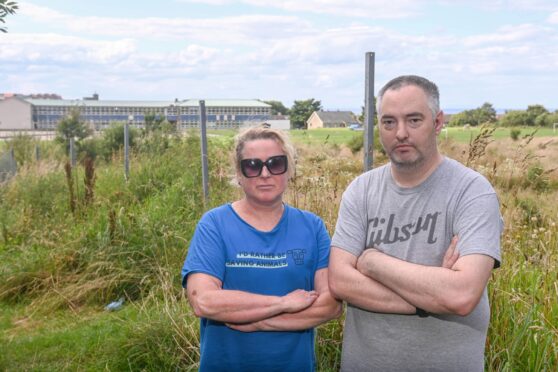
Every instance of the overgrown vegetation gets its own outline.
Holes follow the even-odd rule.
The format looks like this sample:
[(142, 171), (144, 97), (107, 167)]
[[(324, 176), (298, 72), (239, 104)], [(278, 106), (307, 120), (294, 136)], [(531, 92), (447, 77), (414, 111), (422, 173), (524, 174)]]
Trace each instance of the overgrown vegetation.
[[(210, 201), (204, 206), (201, 191), (200, 149), (199, 138), (194, 132), (181, 136), (160, 130), (139, 133), (134, 141), (129, 182), (124, 181), (121, 147), (110, 145), (110, 155), (82, 161), (67, 175), (64, 167), (68, 159), (50, 143), (40, 143), (41, 161), (28, 156), (18, 175), (0, 187), (0, 351), (0, 370), (197, 370), (199, 352), (198, 320), (193, 316), (181, 290), (179, 272), (197, 221), (206, 209), (236, 199), (240, 192), (230, 182), (229, 152), (232, 145), (231, 134), (210, 136)], [(488, 128), (463, 143), (443, 139), (441, 145), (444, 152), (482, 172), (497, 188), (506, 225), (502, 246), (503, 266), (494, 272), (489, 289), (492, 311), (486, 357), (487, 370), (555, 370), (558, 366), (558, 308), (556, 286), (558, 281), (557, 174), (537, 152), (541, 149), (534, 142), (535, 132), (512, 142), (508, 135), (496, 140)], [(292, 205), (315, 212), (323, 218), (329, 231), (333, 233), (341, 196), (348, 183), (362, 171), (361, 154), (354, 155), (349, 149), (354, 132), (344, 130), (320, 132), (292, 131), (299, 156), (296, 175), (289, 188), (287, 199)], [(319, 371), (338, 371), (343, 320), (336, 320), (319, 327), (317, 340)], [(124, 309), (113, 313), (103, 311), (104, 305), (122, 296), (126, 298)], [(99, 149), (105, 140), (118, 145), (118, 140), (107, 135), (89, 140)], [(557, 143), (545, 141), (545, 148), (549, 155), (558, 153)], [(26, 140), (21, 140), (22, 153), (33, 153)], [(379, 151), (374, 157), (376, 166), (387, 160)]]

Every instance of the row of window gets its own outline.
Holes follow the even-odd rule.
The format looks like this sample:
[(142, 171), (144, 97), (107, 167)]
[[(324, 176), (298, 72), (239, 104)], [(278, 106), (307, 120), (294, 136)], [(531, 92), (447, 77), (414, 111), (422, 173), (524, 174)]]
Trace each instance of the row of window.
[[(34, 113), (40, 115), (67, 115), (72, 109), (79, 108), (81, 115), (101, 115), (105, 114), (124, 115), (144, 115), (149, 113), (157, 115), (176, 115), (180, 110), (180, 114), (187, 115), (199, 115), (199, 111), (197, 107), (174, 107), (164, 108), (142, 107), (110, 107), (106, 106), (94, 107), (64, 106), (34, 106)], [(250, 107), (211, 107), (207, 109), (207, 115), (270, 115), (270, 108)]]
[[(245, 122), (241, 121), (208, 121), (207, 125), (210, 128), (218, 128), (235, 129), (240, 127)], [(34, 128), (41, 130), (55, 130), (59, 122), (58, 120), (41, 120), (34, 123)], [(102, 130), (108, 128), (113, 121), (101, 120), (103, 121), (92, 121), (88, 123), (91, 128), (97, 130)], [(184, 121), (177, 124), (178, 129), (186, 129), (199, 128), (199, 121)], [(135, 121), (131, 124), (142, 129), (145, 123), (142, 121)]]

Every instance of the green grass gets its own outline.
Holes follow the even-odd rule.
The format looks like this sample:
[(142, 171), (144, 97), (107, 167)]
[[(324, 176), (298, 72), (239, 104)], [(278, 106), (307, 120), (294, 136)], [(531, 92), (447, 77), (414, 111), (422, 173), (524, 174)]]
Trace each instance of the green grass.
[(35, 316), (22, 307), (9, 307), (5, 305), (0, 305), (1, 312), (0, 319), (2, 335), (0, 339), (0, 370), (12, 371), (35, 370), (55, 371), (72, 370), (117, 370), (126, 368), (125, 360), (119, 357), (119, 349), (126, 343), (128, 336), (124, 323), (137, 320), (137, 310), (130, 306), (121, 311), (112, 313), (96, 310), (88, 309), (82, 313), (75, 313), (63, 311), (41, 316)]
[[(510, 131), (513, 129), (519, 129), (521, 132), (520, 137), (523, 137), (532, 133), (536, 130), (535, 137), (558, 137), (558, 132), (555, 134), (552, 128), (541, 128), (524, 127), (520, 128), (497, 128), (494, 132), (492, 137), (496, 140), (501, 139), (510, 139)], [(468, 143), (480, 133), (481, 128), (468, 128), (468, 129), (453, 127), (447, 127), (447, 137), (461, 143)], [(440, 135), (440, 139), (445, 139), (446, 135), (445, 128)]]
[[(150, 138), (133, 151), (129, 183), (123, 180), (121, 155), (115, 153), (114, 162), (96, 164), (95, 201), (85, 205), (83, 194), (83, 168), (79, 167), (75, 180), (78, 185), (76, 213), (69, 211), (68, 188), (57, 150), (49, 146), (48, 158), (40, 164), (31, 163), (0, 190), (0, 370), (72, 370), (151, 371), (196, 370), (199, 353), (198, 324), (182, 294), (179, 273), (194, 227), (204, 210), (238, 197), (238, 190), (230, 185), (231, 168), (228, 162), (234, 132), (218, 132), (209, 137), (210, 201), (207, 206), (202, 203), (199, 138)], [(479, 152), (478, 166), (497, 188), (506, 225), (502, 246), (503, 266), (495, 271), (489, 289), (492, 311), (486, 355), (487, 370), (523, 371), (554, 370), (558, 367), (558, 308), (556, 287), (558, 280), (558, 183), (554, 173), (544, 173), (549, 182), (527, 182), (538, 159), (524, 155), (521, 141), (507, 146), (516, 146), (517, 160), (511, 169), (506, 159), (489, 152)], [(290, 132), (300, 156), (297, 166), (297, 177), (291, 184), (286, 198), (292, 205), (315, 212), (323, 218), (329, 231), (334, 232), (340, 198), (346, 186), (362, 169), (361, 155), (341, 155), (341, 146), (362, 133), (342, 128)], [(320, 371), (338, 371), (343, 322), (339, 320), (327, 323), (318, 329), (317, 356)], [(123, 310), (113, 313), (103, 312), (103, 305), (124, 295), (129, 299)], [(459, 142), (468, 143), (470, 134), (457, 128), (450, 128), (447, 135)], [(465, 161), (462, 153), (451, 154), (452, 144), (448, 141), (441, 146), (458, 160)], [(509, 131), (496, 130), (496, 141), (509, 138)], [(536, 136), (548, 135), (543, 129)]]

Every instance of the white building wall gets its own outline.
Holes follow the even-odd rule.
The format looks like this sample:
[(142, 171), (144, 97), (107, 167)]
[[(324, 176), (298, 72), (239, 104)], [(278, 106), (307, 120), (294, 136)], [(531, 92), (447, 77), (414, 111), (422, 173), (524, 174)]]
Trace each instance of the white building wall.
[(32, 108), (31, 104), (15, 97), (0, 100), (0, 131), (15, 130), (34, 130), (32, 122)]
[(265, 122), (269, 124), (271, 128), (282, 130), (290, 130), (290, 120), (266, 120)]

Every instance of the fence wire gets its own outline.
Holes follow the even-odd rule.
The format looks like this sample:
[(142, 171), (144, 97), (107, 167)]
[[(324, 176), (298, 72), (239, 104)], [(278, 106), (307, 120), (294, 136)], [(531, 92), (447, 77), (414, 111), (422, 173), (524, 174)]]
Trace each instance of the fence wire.
[(17, 165), (15, 159), (13, 150), (10, 150), (0, 155), (0, 183), (4, 182), (14, 176), (17, 172)]

